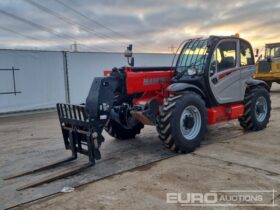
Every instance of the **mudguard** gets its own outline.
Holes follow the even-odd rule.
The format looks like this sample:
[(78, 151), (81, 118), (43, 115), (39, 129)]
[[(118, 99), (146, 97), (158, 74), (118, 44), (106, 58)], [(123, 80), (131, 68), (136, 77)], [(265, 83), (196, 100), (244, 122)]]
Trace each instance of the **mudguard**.
[(246, 82), (246, 85), (250, 87), (259, 86), (259, 85), (264, 86), (269, 92), (270, 90), (270, 89), (266, 82), (263, 82), (265, 81), (250, 78), (250, 80), (249, 78)]
[(192, 90), (198, 93), (204, 98), (206, 98), (206, 97), (203, 91), (198, 87), (194, 85), (187, 83), (174, 83), (170, 85), (169, 85), (167, 89), (168, 91), (173, 92), (180, 92), (188, 90)]

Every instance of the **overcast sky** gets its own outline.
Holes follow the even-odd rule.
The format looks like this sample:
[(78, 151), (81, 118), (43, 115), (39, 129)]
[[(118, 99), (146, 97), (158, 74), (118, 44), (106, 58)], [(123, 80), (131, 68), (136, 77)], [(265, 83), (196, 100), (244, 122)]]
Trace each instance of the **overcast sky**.
[(134, 51), (157, 52), (170, 52), (172, 47), (177, 47), (181, 41), (192, 37), (210, 35), (231, 35), (237, 32), (244, 38), (250, 41), (255, 48), (262, 48), (265, 43), (272, 42), (280, 42), (280, 0), (274, 0), (151, 0), (47, 0), (0, 0), (0, 48), (16, 48), (62, 50), (69, 50), (76, 39), (79, 51), (123, 51), (126, 45), (130, 43), (134, 44)]

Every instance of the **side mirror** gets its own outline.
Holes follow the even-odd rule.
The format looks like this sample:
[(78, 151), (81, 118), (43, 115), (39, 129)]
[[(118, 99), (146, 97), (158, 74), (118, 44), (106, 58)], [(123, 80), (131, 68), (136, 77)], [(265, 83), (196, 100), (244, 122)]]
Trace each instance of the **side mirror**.
[(133, 55), (132, 50), (132, 44), (130, 44), (127, 48), (124, 53), (124, 56), (128, 58), (132, 57), (132, 53)]
[(132, 51), (133, 46), (132, 45), (131, 43), (127, 48), (124, 53), (124, 55), (127, 59), (128, 64), (133, 67), (134, 65), (134, 59)]
[(259, 49), (257, 48), (255, 52), (255, 57), (259, 57)]

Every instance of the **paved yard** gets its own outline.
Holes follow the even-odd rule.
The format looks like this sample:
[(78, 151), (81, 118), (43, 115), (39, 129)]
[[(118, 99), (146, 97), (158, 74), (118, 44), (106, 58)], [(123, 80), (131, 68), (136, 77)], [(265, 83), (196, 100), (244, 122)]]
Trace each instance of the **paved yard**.
[[(157, 152), (144, 149), (143, 145), (154, 146), (160, 144), (156, 137), (156, 132), (154, 128), (148, 127), (144, 130), (142, 135), (136, 139), (136, 143), (127, 143), (137, 155), (129, 154), (129, 147), (127, 147), (127, 162), (134, 162), (153, 153), (150, 164), (132, 169), (76, 188), (74, 192), (62, 194), (57, 194), (16, 207), (20, 209), (24, 208), (29, 209), (140, 209), (187, 209), (178, 204), (166, 204), (166, 194), (175, 192), (186, 193), (207, 193), (214, 190), (218, 191), (225, 190), (249, 190), (253, 191), (264, 190), (275, 190), (275, 203), (280, 205), (280, 103), (280, 86), (274, 85), (272, 93), (272, 104), (273, 108), (270, 122), (266, 130), (258, 132), (244, 132), (239, 126), (237, 121), (218, 125), (210, 127), (207, 137), (202, 146), (191, 154), (174, 156), (160, 161), (154, 162), (156, 156), (164, 153), (165, 149), (158, 147)], [(27, 117), (12, 118), (0, 123), (0, 127), (15, 121), (19, 124), (19, 128), (1, 130), (0, 144), (1, 154), (1, 165), (5, 163), (5, 175), (13, 168), (11, 160), (20, 162), (23, 157), (35, 157), (30, 162), (40, 161), (40, 152), (45, 154), (47, 147), (50, 155), (63, 151), (62, 142), (56, 143), (60, 136), (55, 114), (44, 115), (46, 120), (42, 119), (42, 115), (28, 116), (29, 123), (26, 122)], [(22, 147), (31, 147), (25, 144), (23, 139), (15, 144), (8, 142), (8, 136), (22, 139), (20, 135), (22, 127), (28, 130), (32, 139), (33, 154), (24, 155), (19, 151), (30, 151)], [(34, 123), (44, 127), (44, 130), (34, 130)], [(272, 203), (272, 197), (264, 196), (265, 203)], [(17, 171), (27, 167), (26, 165), (17, 165)], [(49, 135), (53, 137), (53, 145), (49, 145)], [(108, 142), (114, 145), (115, 140), (108, 138)], [(243, 209), (256, 209), (256, 207), (239, 207)], [(99, 166), (98, 170), (107, 170)], [(211, 209), (220, 209), (220, 207), (211, 207)], [(166, 157), (171, 156), (166, 150)], [(43, 138), (48, 138), (44, 143)], [(141, 150), (145, 152), (141, 156)], [(124, 150), (122, 157), (126, 155)], [(268, 207), (260, 207), (261, 210)], [(12, 165), (8, 168), (7, 163)], [(118, 152), (113, 155), (120, 155)], [(117, 162), (121, 164), (126, 162)]]

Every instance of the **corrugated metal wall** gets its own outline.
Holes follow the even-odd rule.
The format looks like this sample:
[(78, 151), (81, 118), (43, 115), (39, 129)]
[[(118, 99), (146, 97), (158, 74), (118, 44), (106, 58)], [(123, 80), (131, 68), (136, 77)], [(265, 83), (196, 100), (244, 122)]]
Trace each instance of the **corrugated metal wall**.
[[(55, 107), (56, 102), (66, 102), (67, 96), (70, 98), (70, 102), (78, 104), (84, 102), (89, 90), (92, 81), (94, 77), (103, 75), (103, 70), (126, 65), (127, 63), (122, 53), (106, 53), (62, 52), (32, 51), (16, 50), (0, 50), (0, 113), (22, 111), (49, 108)], [(167, 66), (171, 65), (173, 56), (169, 54), (147, 54), (135, 53), (135, 66)], [(13, 93), (15, 90), (20, 93)], [(68, 87), (66, 84), (68, 80)], [(15, 71), (12, 70), (14, 67)]]

